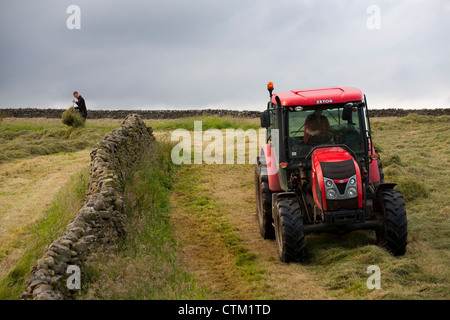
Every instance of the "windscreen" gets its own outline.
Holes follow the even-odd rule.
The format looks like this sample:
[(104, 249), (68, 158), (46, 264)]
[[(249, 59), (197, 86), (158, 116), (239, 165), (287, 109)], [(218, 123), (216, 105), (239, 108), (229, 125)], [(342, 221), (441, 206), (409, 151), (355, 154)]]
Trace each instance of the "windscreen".
[(363, 152), (363, 144), (361, 132), (361, 127), (356, 106), (350, 120), (342, 120), (342, 114), (343, 110), (342, 106), (335, 107), (328, 108), (297, 111), (290, 111), (288, 124), (289, 136), (288, 146), (291, 158), (301, 158), (306, 156), (313, 147), (323, 145), (334, 145), (345, 144), (356, 153)]

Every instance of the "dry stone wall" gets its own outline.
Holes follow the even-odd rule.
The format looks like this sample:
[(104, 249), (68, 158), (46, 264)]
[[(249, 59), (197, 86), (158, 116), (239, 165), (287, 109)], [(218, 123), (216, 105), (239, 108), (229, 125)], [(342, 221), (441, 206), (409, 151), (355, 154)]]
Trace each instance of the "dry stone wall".
[[(205, 109), (203, 110), (88, 110), (88, 119), (101, 119), (105, 118), (118, 119), (122, 119), (127, 115), (131, 113), (137, 114), (144, 119), (173, 119), (186, 117), (215, 116), (223, 116), (244, 117), (255, 118), (260, 116), (260, 111), (245, 111), (227, 110)], [(47, 109), (27, 108), (19, 109), (0, 109), (5, 117), (30, 118), (42, 117), (45, 118), (60, 118), (65, 109)]]
[(74, 220), (68, 224), (66, 232), (49, 246), (42, 258), (38, 260), (34, 267), (27, 287), (21, 298), (26, 299), (44, 300), (67, 299), (72, 298), (76, 290), (69, 290), (67, 286), (67, 279), (71, 274), (67, 272), (69, 266), (80, 266), (82, 276), (83, 265), (92, 255), (97, 250), (103, 250), (113, 248), (118, 244), (119, 239), (126, 234), (126, 219), (122, 191), (123, 183), (133, 166), (142, 156), (154, 141), (153, 129), (147, 126), (137, 114), (128, 115), (119, 128), (113, 130), (101, 141), (95, 145), (91, 153), (90, 172), (91, 176), (86, 195), (85, 204), (79, 211)]
[[(88, 119), (100, 119), (105, 118), (122, 119), (130, 113), (138, 114), (142, 119), (171, 119), (187, 117), (210, 116), (227, 116), (251, 118), (258, 118), (260, 115), (260, 111), (244, 111), (228, 110), (207, 109), (203, 110), (131, 110), (88, 110)], [(371, 117), (402, 117), (412, 113), (423, 115), (432, 115), (437, 116), (446, 115), (450, 115), (450, 108), (430, 109), (403, 109), (390, 108), (386, 109), (369, 109), (369, 113)], [(22, 109), (0, 109), (0, 112), (6, 117), (31, 118), (39, 117), (48, 118), (60, 118), (65, 109), (41, 109), (26, 108)]]

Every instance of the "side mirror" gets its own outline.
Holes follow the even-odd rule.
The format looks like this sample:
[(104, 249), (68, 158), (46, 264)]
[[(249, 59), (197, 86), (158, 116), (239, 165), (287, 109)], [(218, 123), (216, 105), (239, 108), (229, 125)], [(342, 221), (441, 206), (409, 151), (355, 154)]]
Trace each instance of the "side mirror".
[(266, 128), (268, 128), (270, 125), (270, 117), (269, 110), (266, 110), (262, 112), (260, 116), (261, 123), (261, 127)]
[(348, 120), (346, 121), (352, 120), (352, 116), (354, 105), (354, 104), (350, 102), (350, 103), (345, 104), (343, 108), (342, 119), (343, 120)]

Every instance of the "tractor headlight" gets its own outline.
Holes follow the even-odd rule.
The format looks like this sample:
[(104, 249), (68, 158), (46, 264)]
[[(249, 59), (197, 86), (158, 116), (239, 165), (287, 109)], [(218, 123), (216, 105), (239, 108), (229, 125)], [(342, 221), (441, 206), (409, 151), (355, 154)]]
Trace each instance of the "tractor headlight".
[(336, 199), (337, 197), (337, 191), (333, 188), (326, 190), (326, 198), (329, 199)]
[(331, 180), (326, 180), (325, 183), (326, 187), (330, 188), (334, 185), (333, 184)]
[(356, 185), (356, 178), (353, 177), (349, 179), (349, 185), (353, 186)]
[(357, 195), (357, 191), (355, 187), (349, 187), (347, 191), (347, 196), (350, 198), (356, 197)]

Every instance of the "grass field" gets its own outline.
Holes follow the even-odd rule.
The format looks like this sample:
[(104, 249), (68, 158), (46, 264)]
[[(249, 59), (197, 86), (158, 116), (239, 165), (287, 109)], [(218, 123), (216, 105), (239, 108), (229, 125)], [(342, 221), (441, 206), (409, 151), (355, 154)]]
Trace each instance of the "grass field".
[(37, 119), (23, 119), (5, 118), (0, 123), (0, 299), (16, 299), (23, 290), (31, 268), (43, 253), (46, 246), (62, 234), (68, 221), (72, 219), (83, 203), (86, 184), (89, 179), (88, 168), (90, 159), (89, 154), (91, 147), (102, 138), (112, 125), (90, 125), (86, 128), (73, 131), (62, 125), (61, 120)]
[[(405, 196), (409, 227), (409, 241), (407, 255), (396, 259), (384, 250), (375, 246), (375, 234), (370, 231), (360, 231), (341, 236), (322, 234), (314, 234), (306, 237), (308, 260), (302, 264), (286, 264), (278, 262), (275, 241), (265, 241), (260, 237), (255, 216), (253, 176), (253, 165), (198, 165), (184, 166), (179, 169), (172, 197), (172, 219), (175, 224), (177, 237), (183, 249), (185, 262), (191, 272), (198, 277), (198, 286), (207, 292), (209, 298), (251, 299), (255, 298), (282, 299), (444, 299), (450, 298), (449, 266), (449, 238), (450, 188), (448, 176), (450, 172), (449, 158), (443, 156), (450, 153), (449, 117), (427, 117), (411, 115), (405, 118), (377, 118), (372, 121), (373, 136), (380, 150), (385, 169), (386, 181), (396, 182)], [(365, 284), (368, 277), (366, 270), (369, 265), (379, 265), (382, 275), (382, 290), (368, 290)]]
[[(404, 118), (373, 118), (372, 123), (373, 138), (381, 154), (387, 181), (396, 182), (406, 201), (409, 235), (407, 255), (396, 259), (375, 245), (375, 234), (369, 231), (358, 231), (342, 236), (322, 234), (306, 236), (308, 260), (301, 264), (285, 264), (278, 261), (275, 242), (261, 239), (256, 222), (252, 165), (183, 165), (166, 172), (167, 146), (161, 148), (158, 162), (144, 161), (126, 183), (125, 192), (131, 231), (117, 252), (100, 255), (88, 269), (80, 298), (87, 299), (323, 299), (450, 299), (449, 263), (450, 161), (445, 155), (450, 154), (450, 116), (434, 117), (411, 115)], [(112, 129), (120, 125), (121, 121), (112, 119), (88, 120), (86, 127), (68, 134), (59, 119), (6, 119), (0, 123), (0, 149), (7, 143), (9, 147), (1, 150), (10, 152), (4, 161), (0, 156), (0, 299), (16, 298), (23, 288), (27, 272), (51, 240), (57, 237), (71, 216), (81, 207), (90, 147)], [(193, 129), (193, 120), (202, 120), (204, 130), (234, 128), (257, 129), (259, 119), (212, 118), (199, 119), (144, 120), (153, 127), (160, 142), (176, 128)], [(365, 269), (373, 263), (381, 268), (382, 290), (368, 290), (365, 285), (368, 275)]]
[[(15, 232), (8, 231), (9, 238), (5, 242), (2, 238), (2, 253), (0, 258), (2, 270), (0, 281), (0, 300), (9, 299), (17, 299), (24, 290), (28, 280), (31, 268), (35, 265), (37, 259), (41, 258), (47, 246), (57, 238), (62, 235), (66, 228), (67, 223), (74, 218), (76, 213), (82, 206), (89, 177), (88, 169), (86, 167), (67, 179), (63, 185), (53, 197), (47, 200), (47, 206), (29, 214), (31, 221), (22, 222), (16, 225), (19, 230), (13, 229)], [(39, 217), (34, 216), (39, 213)], [(33, 204), (27, 203), (29, 206)]]

